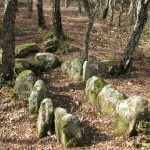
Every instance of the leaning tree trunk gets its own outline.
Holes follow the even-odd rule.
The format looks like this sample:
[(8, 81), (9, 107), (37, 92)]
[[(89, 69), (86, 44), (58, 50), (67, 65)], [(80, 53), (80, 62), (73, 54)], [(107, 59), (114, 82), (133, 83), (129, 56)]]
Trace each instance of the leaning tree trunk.
[(88, 17), (88, 23), (84, 36), (83, 46), (84, 44), (83, 49), (82, 64), (86, 61), (88, 60), (89, 46), (90, 34), (94, 23), (96, 11), (97, 9), (96, 7), (94, 11), (92, 10), (95, 8), (92, 8), (90, 2), (87, 0), (83, 0), (83, 4)]
[(43, 11), (43, 0), (37, 0), (37, 5), (38, 19), (38, 27), (42, 28), (43, 30), (45, 27), (45, 23)]
[(2, 66), (3, 76), (4, 80), (11, 80), (13, 79), (14, 69), (14, 63), (15, 45), (15, 31), (14, 33), (15, 27), (16, 9), (16, 0), (5, 0), (5, 7), (3, 19), (2, 30), (2, 39), (3, 43), (2, 47), (3, 51), (2, 60)]
[(121, 21), (124, 8), (125, 2), (125, 0), (121, 0), (120, 5), (120, 9), (118, 17), (118, 26), (122, 25), (121, 24)]
[(102, 14), (102, 19), (106, 19), (107, 15), (108, 15), (109, 5), (109, 0), (106, 0), (105, 2), (105, 6), (103, 11)]
[(33, 0), (28, 0), (28, 18), (31, 18), (31, 15), (33, 11)]
[(64, 40), (64, 36), (65, 38), (62, 26), (61, 16), (60, 5), (60, 0), (53, 0), (53, 19), (54, 33), (57, 38), (61, 40)]
[(122, 65), (122, 70), (123, 68), (124, 73), (128, 72), (132, 64), (133, 59), (133, 55), (135, 51), (135, 49), (138, 44), (144, 27), (147, 21), (148, 17), (148, 7), (150, 3), (150, 0), (140, 0), (138, 4), (137, 13), (137, 18), (134, 29), (127, 45), (125, 49), (124, 50)]

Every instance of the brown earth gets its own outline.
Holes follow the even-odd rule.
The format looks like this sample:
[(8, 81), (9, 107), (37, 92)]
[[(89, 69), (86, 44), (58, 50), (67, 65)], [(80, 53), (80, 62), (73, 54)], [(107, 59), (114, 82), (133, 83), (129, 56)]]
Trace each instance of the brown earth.
[[(150, 139), (146, 138), (145, 136), (141, 135), (135, 137), (127, 138), (121, 136), (117, 137), (113, 136), (114, 129), (113, 127), (111, 118), (106, 115), (100, 114), (92, 104), (88, 103), (84, 93), (85, 83), (79, 82), (74, 83), (69, 81), (61, 75), (60, 67), (50, 72), (41, 74), (41, 78), (45, 80), (48, 85), (50, 97), (53, 99), (54, 106), (66, 108), (68, 112), (76, 116), (80, 121), (85, 139), (82, 147), (71, 148), (77, 150), (87, 149), (94, 150), (106, 149), (113, 150), (128, 150), (139, 149), (144, 145), (150, 148)], [(36, 126), (36, 121), (31, 119), (28, 110), (26, 102), (19, 101), (14, 103), (9, 96), (13, 88), (7, 87), (0, 88), (0, 149), (4, 150), (9, 149), (16, 150), (14, 149), (23, 150), (29, 149), (38, 150), (46, 150), (50, 149), (55, 150), (61, 150), (65, 149), (63, 146), (54, 135), (50, 135), (42, 139), (37, 139)], [(117, 88), (119, 90), (128, 96), (138, 95), (145, 96), (150, 102), (150, 83), (150, 42), (149, 23), (147, 25), (138, 48), (138, 52), (136, 56), (136, 60), (134, 63), (134, 68), (131, 73), (117, 78), (105, 77), (106, 82), (114, 84)], [(106, 21), (99, 21), (97, 20), (92, 30), (90, 48), (90, 59), (98, 61), (109, 57), (119, 57), (130, 35), (131, 29), (127, 22), (123, 22), (123, 26), (119, 28), (114, 26), (109, 27)], [(78, 15), (78, 10), (74, 7), (66, 9), (62, 6), (62, 16), (63, 26), (67, 39), (66, 44), (67, 42), (71, 50), (66, 54), (57, 53), (58, 58), (62, 61), (69, 58), (81, 58), (83, 36), (85, 28), (88, 19), (83, 15)], [(16, 30), (16, 46), (23, 43), (34, 42), (38, 43), (39, 51), (43, 51), (44, 46), (43, 45), (43, 31), (37, 28), (37, 21), (36, 8), (33, 13), (32, 19), (28, 19), (27, 14), (27, 6), (25, 1), (21, 1), (19, 5), (19, 12), (17, 13)], [(44, 11), (47, 28), (44, 32), (52, 31), (52, 25), (50, 5), (46, 4), (44, 7)], [(0, 4), (0, 25), (2, 22), (3, 5)], [(2, 43), (0, 42), (0, 48)]]

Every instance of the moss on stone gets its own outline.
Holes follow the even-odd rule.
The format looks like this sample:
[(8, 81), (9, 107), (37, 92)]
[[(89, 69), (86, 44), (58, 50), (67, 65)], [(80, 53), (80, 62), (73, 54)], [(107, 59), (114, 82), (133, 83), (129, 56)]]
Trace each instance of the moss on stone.
[(121, 103), (126, 98), (124, 94), (121, 93), (117, 90), (116, 89), (113, 85), (109, 84), (105, 86), (98, 95), (98, 101), (99, 111), (113, 116), (114, 114), (114, 112), (116, 108), (117, 104)]
[(34, 59), (28, 58), (30, 59), (15, 59), (15, 67), (16, 73), (20, 73), (20, 71), (27, 70), (31, 70), (36, 74), (40, 73), (40, 72), (44, 71), (44, 65), (40, 62)]
[(106, 84), (103, 80), (97, 77), (94, 76), (88, 80), (87, 83), (85, 91), (88, 98), (89, 102), (95, 103), (97, 105), (98, 94)]
[(36, 43), (27, 43), (29, 44), (25, 44), (17, 46), (16, 45), (15, 52), (16, 57), (23, 57), (29, 55), (30, 53), (34, 53), (38, 51), (37, 48), (37, 47)]
[(24, 71), (19, 74), (18, 74), (17, 78), (19, 78), (30, 75), (34, 75), (34, 73), (30, 70), (26, 70)]
[(44, 37), (44, 41), (48, 40), (49, 39), (53, 39), (54, 37), (54, 33), (52, 32), (48, 32), (45, 34), (44, 35), (43, 39)]

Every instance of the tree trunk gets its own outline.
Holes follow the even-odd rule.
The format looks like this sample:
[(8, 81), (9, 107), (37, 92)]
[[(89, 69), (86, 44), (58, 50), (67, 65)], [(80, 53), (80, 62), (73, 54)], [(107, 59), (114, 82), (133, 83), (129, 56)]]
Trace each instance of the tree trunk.
[(3, 43), (2, 47), (3, 51), (2, 60), (2, 66), (3, 76), (4, 80), (11, 80), (13, 79), (14, 69), (14, 63), (15, 45), (15, 32), (14, 34), (15, 27), (16, 9), (16, 0), (5, 0), (5, 7), (3, 19), (2, 30), (2, 37)]
[(83, 46), (84, 44), (83, 49), (82, 64), (84, 64), (84, 62), (88, 60), (89, 46), (90, 34), (94, 23), (96, 11), (97, 8), (94, 10), (93, 6), (92, 8), (90, 2), (86, 0), (83, 0), (83, 4), (88, 17), (88, 23), (84, 36)]
[(109, 15), (109, 20), (108, 18), (109, 22), (110, 27), (112, 25), (114, 13), (113, 8), (113, 0), (109, 0), (109, 7), (108, 11)]
[(108, 13), (109, 7), (109, 0), (106, 0), (105, 5), (105, 7), (102, 14), (102, 19), (106, 19)]
[(80, 15), (82, 12), (81, 4), (81, 0), (78, 0), (78, 9)]
[(118, 17), (118, 26), (122, 25), (121, 24), (121, 20), (124, 8), (125, 0), (121, 0), (120, 7), (120, 9)]
[(33, 11), (33, 0), (28, 0), (28, 18), (31, 18), (31, 15)]
[(133, 56), (135, 49), (138, 44), (144, 27), (147, 21), (148, 17), (148, 7), (150, 3), (150, 0), (140, 0), (138, 4), (137, 13), (137, 18), (134, 29), (127, 45), (125, 49), (124, 50), (122, 65), (122, 70), (123, 68), (124, 73), (128, 72), (131, 66), (132, 66)]
[(54, 32), (56, 37), (61, 40), (65, 40), (63, 39), (65, 38), (62, 26), (61, 16), (60, 5), (60, 0), (53, 0), (53, 20)]
[(43, 30), (45, 27), (45, 23), (43, 11), (43, 0), (37, 0), (37, 5), (38, 19), (38, 27), (42, 28)]

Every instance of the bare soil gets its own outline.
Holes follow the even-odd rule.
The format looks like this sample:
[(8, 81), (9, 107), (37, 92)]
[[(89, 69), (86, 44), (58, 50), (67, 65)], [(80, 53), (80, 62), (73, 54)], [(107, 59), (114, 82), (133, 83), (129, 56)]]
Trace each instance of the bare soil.
[[(63, 76), (62, 77), (60, 68), (53, 70), (53, 71), (41, 74), (40, 78), (45, 80), (49, 89), (49, 94), (53, 101), (55, 107), (61, 107), (66, 108), (68, 112), (76, 116), (80, 121), (84, 136), (84, 142), (82, 147), (71, 148), (75, 150), (80, 150), (84, 149), (89, 150), (103, 150), (107, 149), (112, 150), (130, 150), (139, 149), (144, 145), (150, 148), (150, 139), (149, 139), (142, 135), (128, 138), (121, 136), (116, 138), (113, 134), (114, 130), (111, 117), (99, 113), (93, 105), (89, 103), (84, 93), (85, 83), (79, 82), (74, 83), (69, 81)], [(4, 150), (8, 149), (13, 150), (33, 150), (65, 150), (64, 146), (59, 142), (55, 135), (50, 135), (42, 139), (37, 139), (36, 126), (36, 121), (31, 118), (28, 109), (28, 103), (20, 100), (15, 103), (12, 100), (9, 95), (13, 88), (7, 87), (0, 88), (0, 149)], [(107, 83), (115, 84), (116, 88), (128, 96), (139, 95), (146, 97), (150, 102), (150, 37), (147, 36), (147, 32), (145, 32), (137, 49), (141, 53), (137, 53), (136, 60), (134, 63), (134, 69), (127, 75), (116, 78), (108, 77), (103, 77)], [(128, 24), (128, 22), (124, 22), (121, 27), (112, 26), (110, 27), (106, 21), (99, 21), (97, 20), (94, 25), (91, 36), (90, 51), (90, 60), (96, 60), (98, 61), (112, 57), (119, 57), (128, 39), (132, 29)], [(50, 6), (47, 2), (44, 6), (44, 11), (47, 29), (45, 31), (41, 31), (37, 26), (37, 16), (35, 6), (31, 20), (27, 16), (27, 3), (22, 0), (19, 4), (19, 12), (17, 12), (16, 25), (16, 45), (31, 42), (36, 42), (38, 45), (39, 51), (44, 52), (43, 37), (44, 32), (52, 31), (52, 22)], [(67, 54), (55, 53), (62, 62), (66, 59), (71, 58), (81, 58), (83, 37), (87, 20), (86, 16), (78, 14), (77, 8), (71, 7), (67, 9), (62, 6), (62, 18), (64, 31), (67, 38), (66, 43), (68, 43), (70, 50)], [(0, 3), (0, 24), (2, 23), (3, 5)], [(147, 23), (146, 30), (149, 26)], [(2, 43), (0, 40), (0, 48)]]

